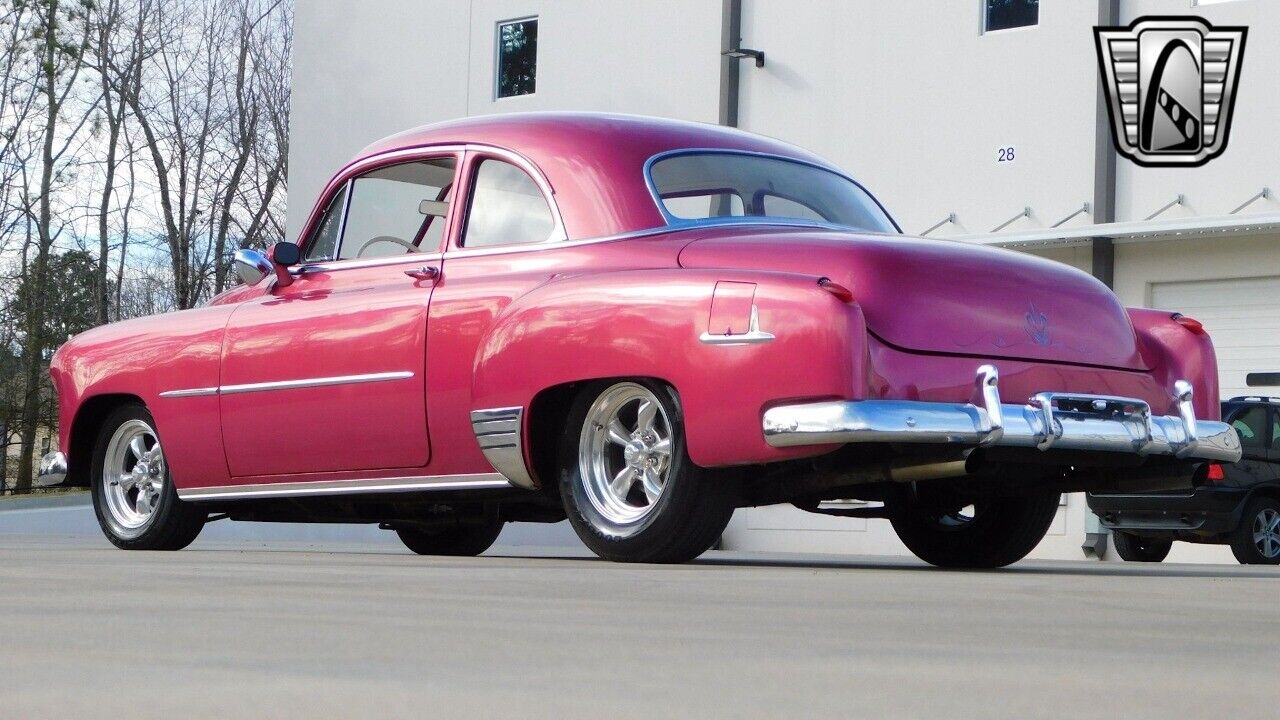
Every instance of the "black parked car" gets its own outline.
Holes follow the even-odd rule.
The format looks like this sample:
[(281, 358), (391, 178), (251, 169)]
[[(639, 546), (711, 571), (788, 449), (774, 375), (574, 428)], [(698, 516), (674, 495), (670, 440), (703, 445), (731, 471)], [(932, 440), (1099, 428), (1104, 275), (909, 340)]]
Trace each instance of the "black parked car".
[(1223, 403), (1223, 418), (1239, 431), (1244, 457), (1236, 464), (1205, 463), (1195, 471), (1192, 489), (1135, 494), (1088, 495), (1089, 507), (1111, 531), (1118, 554), (1127, 561), (1159, 562), (1167, 556), (1174, 540), (1213, 544), (1229, 544), (1235, 557), (1243, 564), (1280, 564), (1280, 398), (1251, 396), (1234, 398)]

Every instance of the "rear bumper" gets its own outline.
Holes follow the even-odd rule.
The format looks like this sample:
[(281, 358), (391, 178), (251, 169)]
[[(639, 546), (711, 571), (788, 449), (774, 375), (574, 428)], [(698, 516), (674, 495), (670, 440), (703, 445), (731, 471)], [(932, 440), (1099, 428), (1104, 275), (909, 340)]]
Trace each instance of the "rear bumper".
[(68, 465), (66, 456), (61, 451), (54, 451), (44, 455), (41, 460), (35, 486), (40, 487), (47, 487), (61, 484), (65, 479), (68, 472)]
[(1002, 404), (998, 390), (998, 373), (992, 365), (978, 367), (973, 399), (968, 404), (890, 400), (834, 401), (778, 406), (766, 411), (762, 420), (766, 443), (775, 447), (857, 443), (920, 443), (977, 448), (985, 446), (1035, 448), (1042, 450), (1122, 453), (1139, 456), (1172, 456), (1179, 459), (1236, 462), (1242, 453), (1236, 430), (1222, 422), (1197, 420), (1193, 409), (1191, 385), (1181, 380), (1175, 385), (1179, 416), (1153, 416), (1148, 404), (1141, 399), (1053, 392), (1038, 393), (1024, 405)]
[(1210, 486), (1206, 484), (1187, 494), (1088, 494), (1088, 506), (1099, 518), (1103, 526), (1111, 530), (1118, 530), (1150, 535), (1184, 532), (1191, 532), (1201, 535), (1215, 535), (1228, 533), (1235, 529), (1239, 522), (1243, 502), (1248, 498), (1248, 491), (1242, 488)]

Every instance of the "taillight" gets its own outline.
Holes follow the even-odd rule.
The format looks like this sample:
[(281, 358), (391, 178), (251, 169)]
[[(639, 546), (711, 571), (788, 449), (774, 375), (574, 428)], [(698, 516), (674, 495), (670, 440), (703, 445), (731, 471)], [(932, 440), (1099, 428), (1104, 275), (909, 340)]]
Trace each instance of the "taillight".
[(841, 285), (830, 280), (830, 278), (823, 277), (818, 280), (818, 286), (834, 295), (842, 301), (847, 303), (852, 302), (854, 298), (851, 290)]
[(1225, 480), (1225, 473), (1222, 465), (1215, 463), (1211, 463), (1207, 466), (1205, 479), (1210, 482), (1221, 482)]
[(1171, 317), (1174, 321), (1186, 328), (1194, 334), (1198, 335), (1202, 335), (1206, 334), (1202, 323), (1199, 321), (1181, 314), (1175, 314)]

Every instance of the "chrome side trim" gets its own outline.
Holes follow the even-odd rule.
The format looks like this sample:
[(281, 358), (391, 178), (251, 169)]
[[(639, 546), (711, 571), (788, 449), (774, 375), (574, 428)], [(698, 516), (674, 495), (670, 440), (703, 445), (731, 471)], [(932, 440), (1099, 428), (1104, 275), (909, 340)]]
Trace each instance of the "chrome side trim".
[(164, 391), (159, 393), (159, 397), (166, 398), (176, 398), (217, 395), (219, 391), (219, 387), (215, 387), (194, 388)]
[(750, 312), (748, 329), (746, 333), (730, 334), (713, 334), (709, 332), (704, 332), (699, 336), (699, 341), (705, 344), (722, 346), (729, 345), (759, 344), (775, 340), (775, 335), (760, 330), (758, 312), (757, 307), (753, 304)]
[(48, 487), (61, 484), (65, 479), (69, 471), (68, 460), (64, 453), (55, 450), (44, 455), (40, 462), (35, 487)]
[(414, 374), (411, 370), (379, 373), (302, 379), (220, 386), (219, 394), (225, 395), (264, 391), (318, 387), (338, 385), (380, 382), (412, 378)]
[(971, 448), (984, 445), (1077, 451), (1098, 451), (1236, 462), (1242, 455), (1236, 430), (1224, 422), (1197, 420), (1190, 403), (1190, 385), (1180, 381), (1175, 387), (1180, 416), (1154, 416), (1146, 402), (1135, 398), (1048, 392), (1038, 394), (1025, 405), (1001, 404), (992, 368), (982, 367), (978, 374), (984, 404), (884, 400), (832, 401), (773, 407), (764, 413), (762, 427), (767, 444), (777, 447), (863, 442), (948, 444)]
[(484, 409), (471, 412), (470, 417), (476, 440), (489, 463), (515, 486), (528, 489), (535, 489), (536, 485), (524, 460), (522, 436), (523, 407), (507, 407), (509, 408)]
[(511, 488), (511, 484), (498, 473), (481, 473), (433, 476), (385, 478), (358, 480), (322, 481), (277, 483), (190, 488), (177, 488), (177, 494), (182, 500), (192, 501), (276, 497), (289, 497), (362, 493), (495, 489)]
[(395, 371), (379, 373), (299, 379), (280, 381), (227, 385), (213, 387), (172, 390), (159, 393), (159, 397), (174, 398), (213, 395), (225, 395), (277, 390), (293, 389), (391, 381), (412, 378), (415, 372), (410, 371)]

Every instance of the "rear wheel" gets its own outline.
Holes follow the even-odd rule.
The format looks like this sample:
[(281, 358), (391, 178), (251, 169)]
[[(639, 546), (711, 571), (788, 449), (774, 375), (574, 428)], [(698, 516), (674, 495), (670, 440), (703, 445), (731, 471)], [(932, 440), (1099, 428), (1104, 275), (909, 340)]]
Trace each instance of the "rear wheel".
[(181, 501), (177, 496), (154, 420), (148, 410), (140, 405), (128, 405), (113, 412), (103, 424), (96, 444), (91, 467), (91, 492), (96, 516), (105, 535), (118, 548), (133, 550), (179, 550), (194, 542), (208, 516), (195, 505)]
[(408, 549), (420, 555), (464, 556), (476, 556), (493, 546), (503, 527), (503, 522), (494, 516), (472, 524), (465, 524), (439, 529), (397, 528), (396, 533)]
[(1162, 562), (1168, 555), (1172, 546), (1172, 540), (1138, 536), (1116, 530), (1113, 534), (1114, 544), (1118, 554), (1123, 560), (1131, 562), (1146, 562), (1155, 563)]
[(1060, 496), (1056, 493), (1040, 493), (1031, 495), (986, 498), (975, 500), (967, 506), (955, 501), (948, 503), (931, 502), (914, 496), (903, 495), (887, 503), (891, 522), (899, 538), (919, 558), (936, 566), (950, 568), (994, 568), (1009, 565), (1025, 557), (1045, 536), (1058, 508)]
[(1230, 545), (1235, 558), (1242, 564), (1280, 564), (1280, 502), (1270, 497), (1256, 497), (1249, 501), (1237, 530), (1233, 533)]
[(734, 504), (732, 478), (694, 466), (686, 452), (683, 417), (677, 394), (666, 385), (650, 381), (596, 382), (583, 389), (572, 408), (560, 451), (561, 494), (569, 520), (582, 541), (599, 556), (615, 561), (660, 563), (683, 562), (701, 555), (716, 542), (732, 515)]

